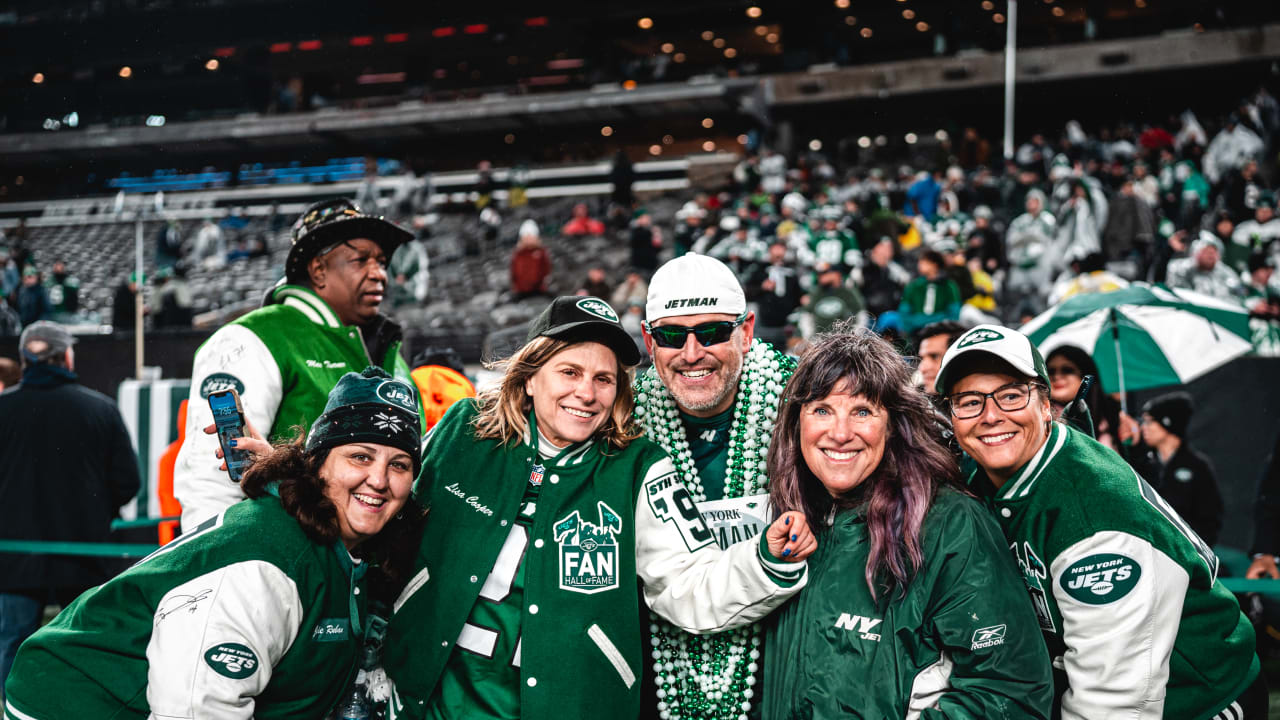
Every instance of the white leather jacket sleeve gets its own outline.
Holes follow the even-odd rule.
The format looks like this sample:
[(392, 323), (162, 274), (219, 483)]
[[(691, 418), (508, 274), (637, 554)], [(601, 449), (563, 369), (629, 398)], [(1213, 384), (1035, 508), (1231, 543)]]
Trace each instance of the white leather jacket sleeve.
[(1068, 687), (1061, 701), (1062, 720), (1089, 720), (1107, 717), (1122, 717), (1140, 720), (1161, 719), (1173, 647), (1178, 632), (1182, 607), (1189, 581), (1187, 571), (1143, 538), (1117, 531), (1103, 531), (1087, 537), (1064, 551), (1052, 561), (1053, 592), (1063, 619), (1064, 658)]
[(274, 668), (295, 641), (304, 611), (294, 582), (276, 566), (262, 561), (246, 561), (222, 567), (169, 590), (157, 606), (152, 633), (147, 648), (148, 670), (147, 699), (152, 718), (163, 720), (177, 719), (242, 720), (254, 717), (254, 698), (266, 689)]
[(665, 458), (648, 469), (635, 511), (637, 570), (643, 582), (646, 602), (656, 613), (687, 632), (703, 634), (739, 627), (758, 621), (799, 591), (807, 582), (807, 563), (783, 563), (767, 557), (761, 547), (760, 536), (739, 542), (721, 551), (681, 482), (670, 460)]
[(205, 434), (204, 428), (214, 423), (205, 392), (211, 388), (217, 390), (239, 383), (243, 388), (241, 400), (247, 420), (264, 436), (269, 435), (283, 396), (281, 373), (267, 347), (251, 330), (239, 325), (228, 325), (219, 330), (197, 350), (193, 365), (184, 441), (177, 458), (174, 476), (174, 494), (182, 506), (181, 527), (183, 532), (190, 532), (202, 522), (216, 515), (244, 497), (240, 488), (220, 466), (221, 462), (216, 456), (219, 444), (216, 434)]

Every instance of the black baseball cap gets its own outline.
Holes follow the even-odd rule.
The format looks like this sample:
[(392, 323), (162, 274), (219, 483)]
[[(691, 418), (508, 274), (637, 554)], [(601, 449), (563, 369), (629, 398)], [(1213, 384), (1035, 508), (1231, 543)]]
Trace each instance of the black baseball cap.
[(539, 336), (579, 342), (598, 342), (612, 349), (620, 362), (625, 366), (633, 366), (639, 363), (641, 355), (634, 341), (621, 325), (617, 315), (607, 302), (593, 296), (560, 296), (532, 321), (526, 341), (531, 341)]
[(286, 261), (286, 277), (289, 283), (299, 283), (307, 277), (306, 268), (311, 259), (326, 249), (344, 241), (359, 238), (367, 238), (380, 245), (388, 261), (399, 246), (413, 238), (412, 233), (381, 217), (367, 214), (355, 203), (345, 198), (337, 198), (314, 203), (304, 211), (293, 225), (291, 239), (292, 245)]

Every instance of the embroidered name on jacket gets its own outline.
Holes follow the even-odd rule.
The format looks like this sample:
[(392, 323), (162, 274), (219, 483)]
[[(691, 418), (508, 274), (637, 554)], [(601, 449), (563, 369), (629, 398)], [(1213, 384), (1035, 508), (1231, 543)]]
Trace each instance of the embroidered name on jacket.
[(488, 517), (492, 517), (493, 513), (492, 509), (478, 501), (478, 496), (474, 495), (469, 496), (460, 487), (458, 483), (454, 483), (445, 487), (446, 491), (461, 499), (475, 511)]
[(587, 594), (592, 594), (617, 588), (619, 583), (619, 556), (616, 536), (622, 532), (622, 519), (605, 502), (597, 502), (599, 523), (595, 524), (583, 519), (577, 509), (554, 524), (554, 539), (559, 547), (560, 589)]

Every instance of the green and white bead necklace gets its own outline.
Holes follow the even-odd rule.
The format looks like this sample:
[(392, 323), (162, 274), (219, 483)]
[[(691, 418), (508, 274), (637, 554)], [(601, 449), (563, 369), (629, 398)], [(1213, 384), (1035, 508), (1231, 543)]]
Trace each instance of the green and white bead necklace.
[[(717, 720), (747, 720), (757, 684), (760, 637), (754, 626), (706, 636), (692, 636), (659, 619), (650, 628), (659, 713), (662, 720), (713, 718)], [(780, 395), (797, 362), (756, 339), (744, 358), (730, 431), (725, 497), (733, 498), (756, 494), (767, 489), (766, 456), (777, 415)], [(696, 468), (675, 400), (651, 367), (639, 378), (635, 413), (651, 438), (669, 453), (684, 485), (696, 503), (706, 501), (706, 493)]]

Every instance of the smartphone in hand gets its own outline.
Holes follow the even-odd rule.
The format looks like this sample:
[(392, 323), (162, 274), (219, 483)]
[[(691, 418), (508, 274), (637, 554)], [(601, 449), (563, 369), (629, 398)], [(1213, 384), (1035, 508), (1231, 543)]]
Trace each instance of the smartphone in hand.
[(231, 446), (231, 439), (245, 436), (245, 422), (243, 410), (238, 394), (234, 388), (210, 393), (208, 400), (215, 422), (217, 434), (230, 477), (235, 482), (239, 482), (250, 463), (249, 452)]

